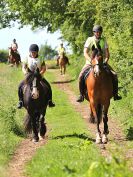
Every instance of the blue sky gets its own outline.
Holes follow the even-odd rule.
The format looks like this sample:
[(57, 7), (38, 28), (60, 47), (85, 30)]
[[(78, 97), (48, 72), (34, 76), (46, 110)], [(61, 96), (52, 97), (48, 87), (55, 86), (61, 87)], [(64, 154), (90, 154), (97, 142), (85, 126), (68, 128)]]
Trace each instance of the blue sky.
[[(23, 58), (27, 56), (28, 55), (28, 51), (30, 44), (35, 43), (39, 45), (40, 47), (41, 43), (43, 45), (47, 42), (48, 45), (51, 45), (52, 48), (54, 48), (58, 47), (61, 41), (59, 38), (60, 37), (60, 33), (59, 32), (53, 33), (55, 34), (47, 33), (46, 29), (42, 30), (38, 30), (35, 32), (33, 32), (30, 28), (30, 26), (26, 26), (25, 28), (19, 29), (16, 27), (1, 29), (0, 32), (0, 49), (8, 49), (8, 48), (11, 44), (13, 39), (15, 38), (17, 42), (19, 47), (18, 50), (21, 55), (21, 58)], [(65, 42), (64, 45), (65, 47)]]

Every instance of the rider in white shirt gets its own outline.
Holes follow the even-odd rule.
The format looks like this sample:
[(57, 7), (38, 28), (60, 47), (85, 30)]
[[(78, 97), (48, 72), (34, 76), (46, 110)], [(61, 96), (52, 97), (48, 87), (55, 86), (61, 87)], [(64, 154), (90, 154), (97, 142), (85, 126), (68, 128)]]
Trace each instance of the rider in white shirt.
[[(30, 53), (28, 57), (23, 61), (22, 70), (25, 75), (29, 74), (28, 73), (28, 69), (29, 70), (32, 72), (37, 68), (39, 68), (40, 73), (43, 77), (44, 72), (45, 74), (46, 68), (45, 61), (42, 59), (38, 58), (38, 56), (39, 48), (37, 44), (34, 44), (30, 45), (29, 51)], [(23, 80), (19, 85), (18, 90), (19, 102), (17, 107), (19, 108), (17, 109), (21, 109), (23, 106), (23, 87), (25, 83)], [(47, 80), (43, 78), (42, 81), (43, 81), (45, 85), (46, 84), (49, 89), (49, 101), (48, 103), (49, 107), (54, 107), (55, 105), (52, 101), (52, 90), (50, 85)]]

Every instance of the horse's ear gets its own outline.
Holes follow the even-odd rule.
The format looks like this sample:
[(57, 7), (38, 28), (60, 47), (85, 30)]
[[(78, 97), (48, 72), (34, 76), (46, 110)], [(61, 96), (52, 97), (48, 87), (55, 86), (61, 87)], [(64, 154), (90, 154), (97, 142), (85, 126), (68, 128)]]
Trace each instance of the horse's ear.
[(93, 52), (95, 50), (95, 46), (93, 44), (92, 49)]

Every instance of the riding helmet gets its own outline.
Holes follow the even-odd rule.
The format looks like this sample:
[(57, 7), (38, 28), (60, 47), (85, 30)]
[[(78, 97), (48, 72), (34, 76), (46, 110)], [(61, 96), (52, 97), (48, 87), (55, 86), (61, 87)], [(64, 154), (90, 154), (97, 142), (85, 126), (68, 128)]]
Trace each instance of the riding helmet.
[(103, 30), (102, 26), (98, 25), (95, 25), (93, 28), (93, 32), (102, 32)]
[(37, 44), (31, 44), (29, 48), (29, 51), (32, 52), (38, 52), (39, 50), (39, 48)]

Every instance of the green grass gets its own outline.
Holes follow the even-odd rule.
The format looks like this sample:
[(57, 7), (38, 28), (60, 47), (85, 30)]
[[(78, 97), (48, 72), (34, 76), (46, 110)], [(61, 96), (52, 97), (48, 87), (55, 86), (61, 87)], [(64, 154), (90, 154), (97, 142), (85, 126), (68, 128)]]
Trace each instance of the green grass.
[[(95, 145), (91, 136), (91, 132), (88, 132), (87, 126), (79, 114), (74, 109), (70, 104), (68, 100), (67, 95), (61, 90), (52, 85), (53, 93), (53, 99), (56, 104), (56, 108), (48, 108), (46, 115), (46, 120), (49, 131), (48, 136), (48, 140), (47, 144), (43, 147), (37, 150), (36, 154), (28, 164), (27, 164), (25, 173), (32, 177), (43, 177), (41, 176), (50, 177), (98, 177), (96, 176), (105, 177), (107, 176), (112, 177), (130, 177), (131, 174), (128, 168), (128, 164), (119, 153), (113, 151), (111, 156), (107, 158), (103, 158), (100, 154), (99, 149)], [(22, 125), (25, 112), (25, 109), (17, 111), (16, 107), (18, 100), (17, 93), (17, 89), (19, 82), (23, 79), (23, 75), (20, 69), (10, 68), (6, 65), (0, 63), (0, 78), (1, 82), (0, 89), (0, 118), (1, 122), (0, 127), (0, 172), (0, 176), (4, 176), (6, 166), (11, 158), (16, 147), (20, 141), (24, 138), (23, 127)], [(50, 75), (47, 71), (46, 77), (49, 81), (53, 82), (55, 77), (51, 72)]]
[[(74, 109), (70, 104), (67, 97), (65, 93), (58, 89), (52, 84), (54, 100), (56, 103), (56, 107), (52, 109), (47, 109), (46, 120), (49, 130), (49, 136), (47, 144), (45, 146), (38, 150), (36, 154), (28, 164), (26, 172), (29, 176), (36, 177), (40, 177), (44, 176), (49, 177), (96, 177), (98, 176), (103, 177), (109, 176), (110, 177), (125, 177), (132, 176), (128, 169), (126, 162), (120, 155), (116, 153), (108, 158), (104, 158), (100, 155), (99, 150), (95, 145), (91, 136), (91, 132), (88, 132), (87, 126), (81, 117)], [(45, 75), (49, 81), (53, 81), (55, 76), (49, 73)]]
[(21, 113), (16, 110), (17, 100), (17, 86), (21, 77), (21, 74), (18, 73), (19, 69), (11, 68), (4, 64), (0, 64), (0, 83), (1, 81), (0, 88), (0, 171), (1, 177), (5, 172), (4, 167), (8, 162), (13, 154), (14, 151), (17, 145), (21, 140), (24, 135), (23, 136), (22, 125), (22, 121), (20, 118), (21, 116), (21, 119), (23, 114), (21, 111)]

